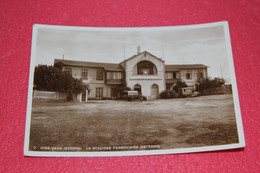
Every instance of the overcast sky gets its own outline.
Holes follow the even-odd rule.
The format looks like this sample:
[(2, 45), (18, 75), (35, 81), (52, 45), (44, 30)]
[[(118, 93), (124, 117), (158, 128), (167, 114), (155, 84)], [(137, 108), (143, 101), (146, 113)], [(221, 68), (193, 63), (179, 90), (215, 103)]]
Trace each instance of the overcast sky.
[(113, 28), (108, 30), (100, 28), (96, 29), (92, 28), (83, 28), (76, 27), (72, 28), (50, 27), (38, 27), (36, 46), (36, 65), (43, 64), (53, 65), (55, 59), (61, 59), (64, 54), (64, 59), (71, 60), (98, 62), (118, 63), (136, 54), (137, 52), (137, 46), (140, 46), (141, 51), (148, 51), (159, 58), (163, 58), (166, 64), (203, 64), (209, 66), (208, 71), (209, 76), (213, 78), (223, 76), (226, 80), (230, 81), (229, 69), (227, 53), (227, 48), (223, 25), (218, 25), (216, 26), (208, 26), (200, 28), (197, 26), (192, 28), (186, 27), (165, 27), (162, 29), (155, 28), (151, 29), (145, 28), (127, 28), (123, 29)]

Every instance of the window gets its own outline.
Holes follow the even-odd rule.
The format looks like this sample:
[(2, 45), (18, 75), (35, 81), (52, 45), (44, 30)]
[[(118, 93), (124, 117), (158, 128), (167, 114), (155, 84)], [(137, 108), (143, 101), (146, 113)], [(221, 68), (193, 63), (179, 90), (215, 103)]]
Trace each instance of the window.
[(166, 79), (177, 79), (177, 73), (179, 72), (167, 72), (166, 75)]
[(186, 79), (192, 79), (192, 75), (191, 71), (188, 71), (186, 74)]
[(81, 77), (82, 79), (86, 79), (87, 81), (88, 77), (88, 71), (85, 69), (81, 69)]
[(169, 72), (167, 72), (166, 75), (166, 79), (173, 79), (173, 73)]
[(72, 77), (72, 69), (70, 68), (65, 68), (64, 72), (65, 70), (65, 74), (66, 73), (71, 75)]
[(198, 79), (202, 79), (203, 77), (203, 73), (198, 73)]
[(101, 70), (97, 70), (97, 80), (103, 80), (103, 71)]
[(202, 70), (198, 70), (197, 78), (200, 79), (204, 78), (203, 77), (203, 71)]
[(173, 79), (177, 79), (177, 77), (176, 72), (171, 73), (173, 74)]
[(157, 73), (156, 66), (155, 68), (154, 64), (148, 61), (142, 61), (138, 63), (137, 66), (137, 74), (140, 75), (153, 75)]
[(107, 72), (107, 79), (122, 79), (122, 72)]

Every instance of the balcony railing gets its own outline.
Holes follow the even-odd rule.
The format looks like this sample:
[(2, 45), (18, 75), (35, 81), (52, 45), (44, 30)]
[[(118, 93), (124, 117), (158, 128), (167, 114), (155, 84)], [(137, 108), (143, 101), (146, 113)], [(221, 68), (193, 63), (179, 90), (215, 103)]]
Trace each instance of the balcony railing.
[(166, 79), (166, 83), (176, 83), (178, 79)]
[(106, 82), (106, 84), (123, 84), (123, 79), (107, 79)]

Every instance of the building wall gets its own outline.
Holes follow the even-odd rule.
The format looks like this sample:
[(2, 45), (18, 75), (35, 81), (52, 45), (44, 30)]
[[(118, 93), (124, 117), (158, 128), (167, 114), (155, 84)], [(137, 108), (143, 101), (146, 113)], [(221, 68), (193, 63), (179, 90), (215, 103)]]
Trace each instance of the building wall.
[[(103, 68), (89, 68), (79, 67), (63, 66), (63, 70), (64, 72), (65, 68), (71, 68), (72, 70), (72, 76), (79, 79), (82, 78), (81, 74), (81, 70), (84, 69), (86, 69), (88, 72), (88, 77), (87, 79), (83, 79), (83, 82), (89, 84), (93, 83), (96, 84), (104, 84), (105, 82), (105, 72)], [(97, 80), (97, 72), (98, 70), (102, 70), (103, 72), (103, 80)]]
[[(133, 89), (135, 85), (139, 84), (141, 87), (142, 95), (146, 96), (148, 99), (151, 98), (152, 87), (155, 83), (158, 87), (158, 93), (159, 93), (166, 89), (165, 72), (165, 66), (164, 61), (160, 60), (161, 59), (156, 58), (148, 53), (145, 52), (138, 55), (131, 59), (129, 59), (124, 63), (125, 69), (125, 78), (127, 86)], [(88, 96), (89, 99), (96, 99), (96, 88), (103, 88), (103, 98), (111, 98), (111, 88), (118, 88), (118, 86), (108, 85), (104, 82), (106, 81), (105, 70), (102, 68), (96, 67), (98, 68), (92, 68), (67, 66), (63, 66), (63, 71), (66, 68), (72, 68), (72, 76), (79, 79), (82, 78), (82, 69), (86, 69), (88, 74), (87, 79), (83, 79), (83, 82), (90, 85), (91, 90)], [(194, 85), (198, 78), (197, 74), (200, 72), (203, 73), (203, 78), (207, 78), (207, 69), (187, 69), (185, 70), (179, 70), (180, 78), (184, 81), (190, 86)], [(156, 66), (157, 70), (157, 74), (153, 75), (137, 75), (136, 72), (135, 67), (137, 63), (142, 61), (150, 61)], [(102, 69), (103, 75), (103, 80), (97, 80), (97, 71)], [(186, 76), (187, 72), (191, 72), (191, 79), (187, 79)]]
[[(96, 99), (96, 88), (99, 87), (103, 88), (103, 97), (107, 97), (106, 98), (111, 96), (111, 88), (105, 84), (105, 72), (103, 68), (93, 68), (77, 67), (67, 66), (63, 66), (63, 70), (64, 72), (66, 68), (71, 68), (72, 70), (72, 75), (74, 78), (78, 78), (78, 79), (82, 78), (81, 70), (84, 69), (86, 69), (88, 74), (87, 75), (87, 79), (83, 79), (83, 82), (90, 85), (90, 88), (91, 90), (88, 96), (89, 99)], [(103, 80), (97, 80), (97, 72), (98, 70), (102, 70), (103, 72)]]
[(94, 83), (90, 84), (90, 88), (91, 90), (88, 96), (89, 99), (96, 99), (96, 89), (99, 88), (103, 88), (103, 98), (110, 98), (111, 96), (111, 88), (105, 84), (92, 84)]
[[(180, 72), (180, 76), (182, 80), (186, 82), (186, 84), (190, 86), (195, 84), (198, 79), (197, 73), (198, 74), (199, 72), (203, 73), (203, 78), (206, 78), (207, 76), (207, 70), (205, 69), (194, 69), (190, 70), (188, 69), (186, 70), (181, 70)], [(191, 79), (187, 79), (186, 76), (187, 72), (191, 72), (191, 77), (192, 75)]]
[[(132, 89), (134, 89), (134, 86), (137, 84), (141, 85), (141, 90), (143, 95), (147, 97), (149, 99), (151, 95), (151, 89), (153, 84), (154, 84), (158, 85), (159, 93), (164, 90), (165, 90), (165, 72), (164, 61), (162, 61), (154, 57), (147, 53), (143, 53), (139, 55), (138, 55), (134, 58), (128, 60), (125, 64), (126, 76), (125, 75), (126, 79), (127, 86), (131, 88)], [(152, 62), (156, 67), (157, 69), (157, 74), (155, 75), (135, 75), (134, 72), (134, 68), (137, 63), (145, 60)]]

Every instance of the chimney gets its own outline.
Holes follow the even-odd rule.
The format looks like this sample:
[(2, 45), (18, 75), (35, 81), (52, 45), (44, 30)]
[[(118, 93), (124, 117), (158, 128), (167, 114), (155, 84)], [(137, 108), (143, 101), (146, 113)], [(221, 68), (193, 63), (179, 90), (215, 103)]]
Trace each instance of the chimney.
[(140, 46), (137, 46), (137, 54), (139, 55), (141, 53)]

